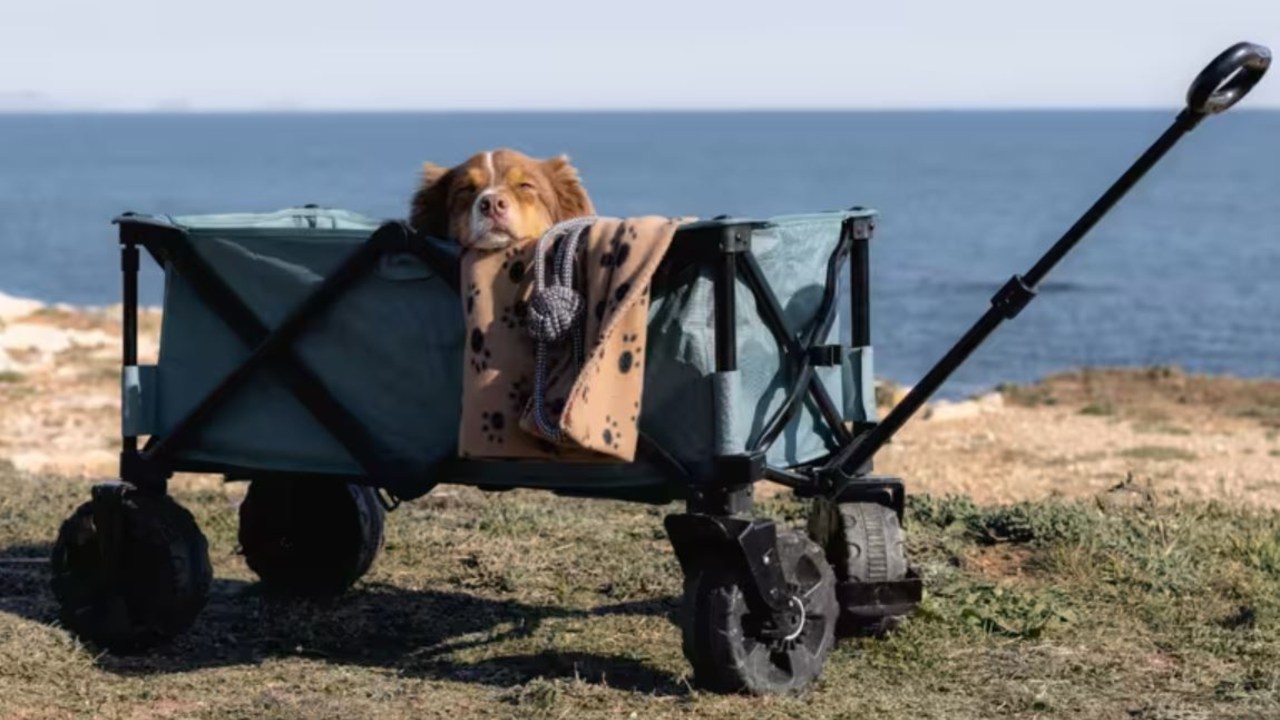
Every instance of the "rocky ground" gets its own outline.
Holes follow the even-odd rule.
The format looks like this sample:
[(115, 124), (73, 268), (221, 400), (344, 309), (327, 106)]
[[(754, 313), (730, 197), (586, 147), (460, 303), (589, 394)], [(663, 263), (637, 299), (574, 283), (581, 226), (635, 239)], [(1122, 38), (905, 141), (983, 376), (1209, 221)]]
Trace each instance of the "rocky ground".
[[(933, 403), (878, 456), (876, 471), (901, 475), (909, 481), (912, 493), (967, 494), (980, 503), (1001, 503), (1055, 496), (1084, 497), (1122, 485), (1199, 498), (1221, 497), (1280, 507), (1280, 381), (1254, 381), (1191, 375), (1170, 368), (1081, 370), (1054, 376), (1030, 386), (1010, 386), (971, 401)], [(57, 307), (0, 295), (0, 456), (22, 471), (93, 477), (114, 475), (119, 431), (120, 308)], [(158, 347), (160, 312), (152, 309), (140, 313), (139, 360), (153, 363)], [(880, 387), (883, 409), (902, 397), (905, 388)]]
[[(43, 304), (0, 294), (0, 460), (6, 460), (22, 471), (43, 471), (76, 476), (108, 476), (115, 473), (119, 447), (120, 409), (121, 307), (86, 308)], [(139, 354), (141, 362), (155, 362), (158, 350), (160, 312), (150, 308), (140, 313)]]

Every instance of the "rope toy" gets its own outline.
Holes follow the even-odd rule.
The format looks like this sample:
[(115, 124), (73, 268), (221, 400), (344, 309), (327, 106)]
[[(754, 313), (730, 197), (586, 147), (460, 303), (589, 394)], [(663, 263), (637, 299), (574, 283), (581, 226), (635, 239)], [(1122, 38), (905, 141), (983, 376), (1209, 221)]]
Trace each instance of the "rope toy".
[[(535, 341), (536, 353), (533, 395), (533, 418), (540, 432), (556, 441), (563, 439), (563, 432), (546, 415), (546, 393), (549, 347), (564, 341), (567, 337), (571, 340), (575, 367), (582, 367), (584, 352), (583, 321), (585, 314), (585, 299), (574, 287), (573, 270), (581, 239), (589, 227), (598, 219), (594, 215), (564, 221), (553, 226), (540, 237), (535, 248), (533, 264), (534, 284), (528, 310), (528, 331)], [(552, 278), (546, 278), (546, 264), (551, 254)]]

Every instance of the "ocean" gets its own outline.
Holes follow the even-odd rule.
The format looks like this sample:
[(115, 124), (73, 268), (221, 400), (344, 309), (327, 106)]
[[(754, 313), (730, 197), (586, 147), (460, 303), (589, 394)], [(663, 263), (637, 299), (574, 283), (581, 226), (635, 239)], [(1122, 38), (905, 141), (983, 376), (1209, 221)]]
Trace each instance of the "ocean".
[[(509, 146), (537, 155), (570, 154), (601, 213), (612, 215), (773, 215), (869, 205), (881, 213), (872, 251), (872, 329), (878, 375), (912, 384), (983, 311), (991, 295), (1012, 273), (1024, 271), (1170, 122), (1172, 111), (1045, 112), (104, 115), (0, 115), (0, 291), (55, 302), (98, 304), (118, 303), (120, 280), (112, 217), (125, 210), (169, 214), (269, 210), (311, 202), (386, 218), (403, 217), (423, 160), (452, 165), (478, 149)], [(1007, 381), (1028, 381), (1058, 370), (1089, 365), (1176, 365), (1192, 371), (1251, 376), (1280, 376), (1280, 112), (1238, 110), (1209, 120), (1187, 137), (1053, 273), (1027, 311), (1001, 328), (945, 386), (943, 396), (962, 397)], [(160, 304), (160, 275), (152, 269), (144, 276), (142, 302)]]

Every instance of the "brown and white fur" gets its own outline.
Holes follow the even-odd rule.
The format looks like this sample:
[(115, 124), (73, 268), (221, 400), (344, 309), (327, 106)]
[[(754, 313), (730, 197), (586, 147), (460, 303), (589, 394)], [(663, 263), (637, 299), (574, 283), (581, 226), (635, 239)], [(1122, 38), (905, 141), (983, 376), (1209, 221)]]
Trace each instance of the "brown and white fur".
[(498, 149), (475, 154), (461, 164), (449, 169), (430, 163), (424, 163), (421, 183), (412, 200), (410, 222), (418, 231), (434, 237), (454, 240), (464, 247), (485, 250), (501, 249), (518, 240), (538, 237), (555, 224), (568, 219), (595, 214), (593, 205), (581, 182), (578, 171), (564, 154), (542, 161), (510, 149)]

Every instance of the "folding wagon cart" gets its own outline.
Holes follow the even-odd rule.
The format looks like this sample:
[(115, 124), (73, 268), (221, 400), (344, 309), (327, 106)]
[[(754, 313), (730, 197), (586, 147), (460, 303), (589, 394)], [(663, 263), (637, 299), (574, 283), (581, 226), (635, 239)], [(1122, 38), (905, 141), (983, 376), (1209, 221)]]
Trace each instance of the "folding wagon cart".
[[(250, 482), (240, 513), (239, 539), (247, 562), (266, 586), (297, 594), (341, 593), (366, 572), (380, 546), (385, 510), (448, 482), (495, 490), (536, 487), (564, 495), (663, 503), (683, 499), (687, 510), (664, 521), (685, 579), (681, 621), (683, 650), (701, 686), (722, 691), (774, 692), (801, 689), (817, 676), (838, 635), (882, 630), (916, 608), (922, 583), (904, 553), (902, 480), (873, 473), (872, 458), (994, 329), (1025, 307), (1048, 272), (1185, 133), (1242, 98), (1270, 67), (1269, 50), (1243, 42), (1224, 51), (1196, 78), (1174, 123), (1027, 273), (1014, 276), (996, 293), (984, 315), (885, 418), (879, 420), (874, 398), (869, 291), (869, 248), (877, 213), (867, 209), (763, 219), (721, 218), (681, 226), (652, 285), (639, 449), (634, 463), (594, 464), (456, 458), (464, 339), (457, 245), (419, 234), (402, 222), (379, 223), (349, 212), (307, 206), (269, 214), (178, 217), (125, 213), (119, 224), (124, 296), (121, 481), (94, 486), (92, 498), (63, 523), (52, 554), (52, 586), (67, 628), (117, 652), (143, 650), (190, 627), (204, 604), (212, 576), (206, 542), (192, 516), (165, 493), (174, 472), (215, 473)], [(144, 367), (137, 360), (137, 286), (143, 251), (165, 270), (164, 310), (158, 363)], [(806, 530), (785, 529), (752, 514), (752, 485), (761, 478), (778, 482), (812, 503)]]

